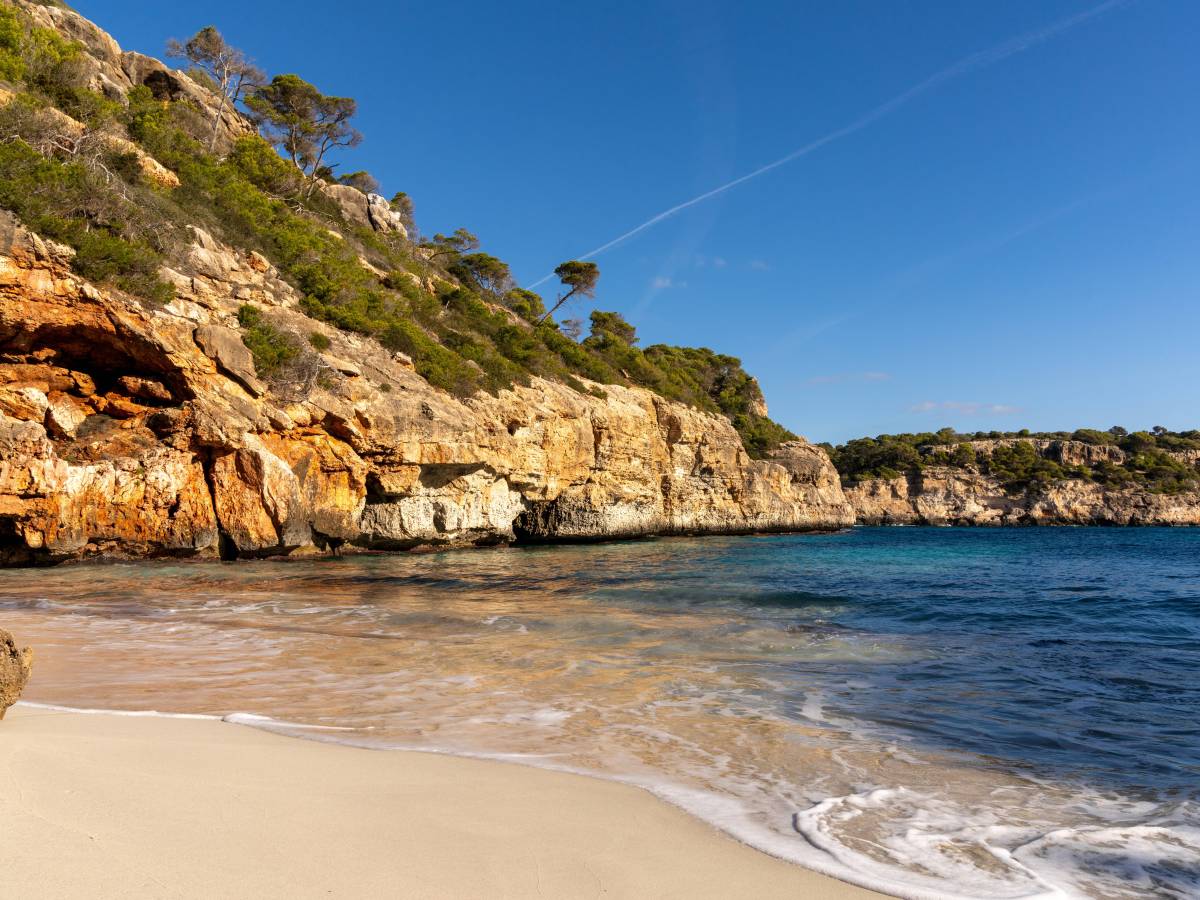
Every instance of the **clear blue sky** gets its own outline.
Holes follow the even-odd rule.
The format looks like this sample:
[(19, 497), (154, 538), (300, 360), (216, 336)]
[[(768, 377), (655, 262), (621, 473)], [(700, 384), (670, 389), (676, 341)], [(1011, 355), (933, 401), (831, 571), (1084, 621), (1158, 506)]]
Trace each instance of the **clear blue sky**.
[[(871, 121), (801, 157), (683, 210), (600, 255), (599, 308), (621, 310), (638, 328), (642, 341), (702, 345), (739, 356), (762, 383), (775, 418), (814, 441), (929, 428), (1200, 427), (1200, 4), (1189, 0), (1134, 0), (1044, 34), (1101, 4), (1082, 0), (788, 2), (424, 3), (343, 0), (336, 4), (270, 0), (166, 4), (73, 0), (128, 48), (162, 56), (163, 42), (213, 23), (271, 73), (297, 72), (325, 91), (356, 97), (364, 145), (342, 159), (342, 171), (368, 168), (390, 193), (409, 191), (424, 234), (467, 226), (527, 284), (662, 212), (848, 126), (940, 72), (947, 75)], [(1006, 43), (1039, 32), (1044, 40)]]

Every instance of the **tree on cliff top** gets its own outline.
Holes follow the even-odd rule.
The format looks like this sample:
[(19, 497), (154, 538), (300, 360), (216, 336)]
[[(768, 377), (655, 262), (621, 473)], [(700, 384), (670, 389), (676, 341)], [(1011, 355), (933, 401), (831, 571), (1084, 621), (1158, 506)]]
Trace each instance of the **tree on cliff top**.
[(336, 182), (343, 185), (352, 187), (365, 194), (379, 193), (380, 185), (377, 179), (364, 169), (337, 176)]
[(459, 256), (478, 249), (480, 242), (478, 237), (464, 228), (458, 228), (454, 233), (448, 236), (440, 233), (434, 235), (432, 239), (423, 243), (422, 247), (431, 252), (429, 259), (434, 260), (441, 258)]
[(598, 310), (592, 312), (590, 316), (591, 328), (591, 336), (586, 340), (591, 342), (590, 346), (603, 347), (614, 341), (626, 346), (631, 347), (639, 343), (635, 327), (624, 319), (620, 313), (613, 311), (602, 311)]
[(498, 300), (513, 285), (508, 265), (501, 260), (487, 253), (477, 252), (460, 256), (447, 270), (461, 281), (491, 296), (494, 300)]
[(411, 239), (416, 240), (415, 210), (412, 199), (405, 191), (395, 193), (390, 202), (392, 209), (400, 215), (402, 221), (409, 233)]
[(220, 124), (226, 106), (235, 107), (246, 92), (262, 85), (266, 75), (252, 63), (242, 51), (228, 44), (217, 29), (210, 25), (200, 30), (183, 44), (172, 38), (167, 45), (168, 56), (185, 59), (209, 77), (217, 89), (221, 100), (214, 115), (213, 125), (209, 141), (209, 152), (214, 148)]
[(557, 299), (556, 303), (541, 318), (537, 324), (543, 324), (556, 311), (575, 295), (593, 297), (600, 273), (596, 263), (576, 260), (562, 263), (556, 268), (554, 273), (569, 290)]
[(362, 141), (362, 135), (348, 123), (358, 110), (354, 99), (324, 95), (315, 87), (294, 74), (276, 75), (270, 83), (254, 90), (245, 101), (266, 137), (281, 148), (303, 175), (306, 183), (305, 196), (311, 196), (317, 182), (316, 173), (324, 166), (327, 154), (336, 147), (355, 147)]

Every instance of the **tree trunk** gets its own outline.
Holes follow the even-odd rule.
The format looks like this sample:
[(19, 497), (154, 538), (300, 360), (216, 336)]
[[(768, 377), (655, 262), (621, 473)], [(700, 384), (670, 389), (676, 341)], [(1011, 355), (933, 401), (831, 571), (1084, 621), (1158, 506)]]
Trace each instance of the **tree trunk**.
[(210, 153), (214, 152), (216, 139), (226, 103), (227, 98), (226, 87), (222, 85), (221, 101), (215, 116), (208, 149)]
[(538, 320), (537, 325), (541, 325), (568, 300), (576, 293), (577, 289), (573, 289), (557, 300), (553, 307), (549, 310)]

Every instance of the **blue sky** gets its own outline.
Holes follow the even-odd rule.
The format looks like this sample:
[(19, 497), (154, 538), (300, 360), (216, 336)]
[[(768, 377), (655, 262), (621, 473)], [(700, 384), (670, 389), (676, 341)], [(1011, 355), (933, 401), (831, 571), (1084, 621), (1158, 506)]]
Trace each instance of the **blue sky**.
[(917, 85), (927, 86), (844, 136), (661, 221), (596, 257), (602, 272), (596, 307), (621, 310), (637, 327), (643, 341), (708, 346), (740, 357), (762, 383), (775, 418), (814, 441), (937, 428), (1200, 427), (1200, 52), (1200, 5), (1189, 0), (1136, 0), (1107, 4), (1077, 0), (791, 2), (421, 3), (344, 0), (336, 5), (277, 0), (165, 5), (74, 0), (75, 7), (110, 31), (125, 47), (161, 56), (164, 41), (213, 23), (271, 73), (296, 72), (328, 92), (356, 97), (364, 144), (342, 158), (342, 172), (366, 167), (392, 192), (410, 192), (424, 234), (466, 226), (526, 284), (676, 206), (861, 121)]

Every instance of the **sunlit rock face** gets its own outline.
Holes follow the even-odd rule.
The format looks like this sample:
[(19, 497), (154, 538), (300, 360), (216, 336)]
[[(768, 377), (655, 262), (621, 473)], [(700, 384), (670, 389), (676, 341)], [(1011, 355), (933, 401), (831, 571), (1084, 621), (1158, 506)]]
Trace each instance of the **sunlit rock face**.
[(845, 489), (845, 495), (861, 524), (1009, 525), (1200, 525), (1200, 493), (1159, 494), (1136, 488), (1114, 489), (1081, 480), (1066, 480), (1016, 496), (1006, 492), (1000, 481), (984, 474), (946, 467), (928, 467), (919, 474), (886, 479), (871, 479)]
[(7, 631), (0, 629), (0, 719), (3, 719), (7, 709), (16, 703), (30, 676), (33, 660), (33, 651), (29, 648), (19, 648), (13, 636)]
[[(260, 255), (235, 252), (199, 230), (185, 271), (166, 271), (178, 294), (169, 305), (153, 309), (114, 290), (100, 289), (71, 273), (70, 250), (38, 238), (6, 218), (0, 234), (0, 560), (16, 564), (99, 557), (200, 556), (250, 557), (323, 551), (483, 545), (517, 540), (593, 539), (654, 534), (719, 533), (837, 528), (853, 523), (853, 514), (825, 452), (801, 440), (782, 446), (771, 460), (751, 460), (728, 420), (671, 402), (643, 389), (606, 385), (603, 399), (543, 379), (509, 391), (461, 400), (429, 386), (406, 360), (364, 338), (336, 331), (301, 314), (295, 293)], [(239, 332), (237, 309), (252, 302), (282, 331), (325, 334), (331, 346), (313, 359), (322, 376), (304, 385), (271, 383), (257, 373)]]

